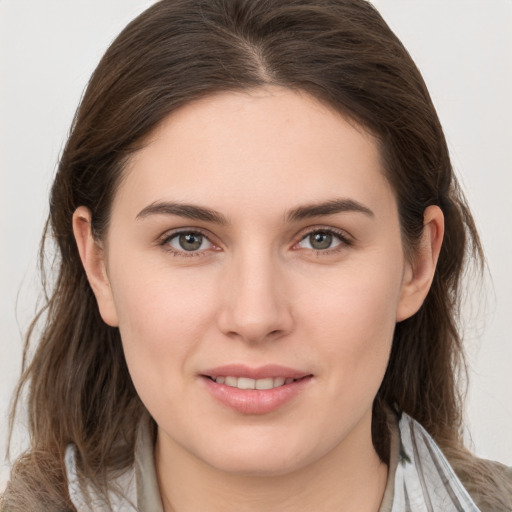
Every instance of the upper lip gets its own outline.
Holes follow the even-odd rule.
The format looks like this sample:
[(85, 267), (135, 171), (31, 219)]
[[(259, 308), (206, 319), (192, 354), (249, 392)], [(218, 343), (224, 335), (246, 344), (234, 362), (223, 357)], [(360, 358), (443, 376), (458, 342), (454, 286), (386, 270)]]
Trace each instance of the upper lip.
[(252, 367), (241, 364), (228, 364), (203, 371), (201, 374), (208, 377), (215, 378), (222, 376), (232, 376), (250, 378), (256, 380), (266, 378), (271, 378), (280, 377), (298, 379), (311, 375), (309, 372), (278, 365), (271, 364), (257, 367)]

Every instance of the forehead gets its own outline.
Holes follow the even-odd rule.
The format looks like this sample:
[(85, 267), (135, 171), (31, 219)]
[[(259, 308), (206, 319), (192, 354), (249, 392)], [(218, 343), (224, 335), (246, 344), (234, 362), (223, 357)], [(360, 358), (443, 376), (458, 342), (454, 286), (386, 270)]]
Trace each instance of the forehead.
[(328, 196), (346, 196), (364, 202), (374, 202), (390, 195), (391, 189), (383, 174), (378, 144), (375, 138), (362, 128), (305, 93), (272, 87), (242, 92), (224, 92), (190, 103), (167, 117), (152, 134), (144, 148), (134, 154), (126, 169), (124, 178), (115, 200), (118, 206), (129, 206), (140, 209), (155, 201), (172, 199), (189, 203), (199, 201), (215, 209), (237, 208), (290, 209), (297, 203), (323, 201)]

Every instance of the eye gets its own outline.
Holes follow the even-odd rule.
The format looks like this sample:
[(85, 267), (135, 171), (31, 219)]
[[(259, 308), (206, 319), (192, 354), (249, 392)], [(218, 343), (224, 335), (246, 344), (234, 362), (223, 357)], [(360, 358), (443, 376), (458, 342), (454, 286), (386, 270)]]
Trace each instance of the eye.
[(349, 241), (340, 233), (329, 230), (316, 230), (309, 233), (301, 239), (298, 245), (300, 248), (313, 250), (316, 251), (327, 251), (336, 248), (341, 245), (349, 245)]
[(210, 249), (214, 246), (208, 239), (208, 238), (201, 233), (192, 231), (187, 231), (185, 232), (178, 232), (168, 237), (164, 240), (162, 245), (164, 245), (169, 248), (173, 252), (180, 253), (184, 252), (193, 253)]

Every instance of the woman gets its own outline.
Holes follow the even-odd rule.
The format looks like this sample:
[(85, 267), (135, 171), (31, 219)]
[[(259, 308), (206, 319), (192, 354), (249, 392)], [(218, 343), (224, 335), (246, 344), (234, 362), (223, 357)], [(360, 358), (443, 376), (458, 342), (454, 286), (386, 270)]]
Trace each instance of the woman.
[(456, 325), (460, 277), (468, 257), (482, 258), (478, 235), (451, 168), (443, 133), (422, 78), (405, 50), (374, 9), (363, 1), (160, 1), (131, 23), (111, 46), (95, 71), (78, 111), (52, 190), (49, 227), (61, 254), (60, 271), (46, 310), (47, 323), (35, 354), (20, 382), (28, 385), (32, 448), (14, 467), (3, 505), (4, 510), (359, 510), (508, 510), (511, 505), (511, 476), (504, 467), (476, 459), (464, 449), (461, 438), (461, 404), (456, 385), (462, 354)]

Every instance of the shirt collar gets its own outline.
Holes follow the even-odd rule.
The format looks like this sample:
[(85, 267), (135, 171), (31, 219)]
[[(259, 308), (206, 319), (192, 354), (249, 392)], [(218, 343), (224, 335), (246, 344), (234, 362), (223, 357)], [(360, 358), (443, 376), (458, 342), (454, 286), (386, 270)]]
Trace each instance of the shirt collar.
[[(431, 512), (441, 510), (445, 512), (481, 512), (460, 481), (437, 445), (421, 425), (403, 412), (398, 418), (390, 413), (389, 427), (390, 431), (390, 457), (387, 483), (379, 512)], [(111, 482), (113, 490), (107, 498), (102, 498), (92, 490), (90, 486), (81, 484), (77, 475), (75, 456), (76, 450), (72, 444), (67, 447), (65, 461), (71, 499), (78, 512), (101, 512), (113, 510), (117, 512), (131, 512), (140, 511), (163, 512), (163, 507), (160, 496), (154, 458), (154, 424), (149, 415), (145, 415), (140, 422), (136, 440), (134, 466)]]

